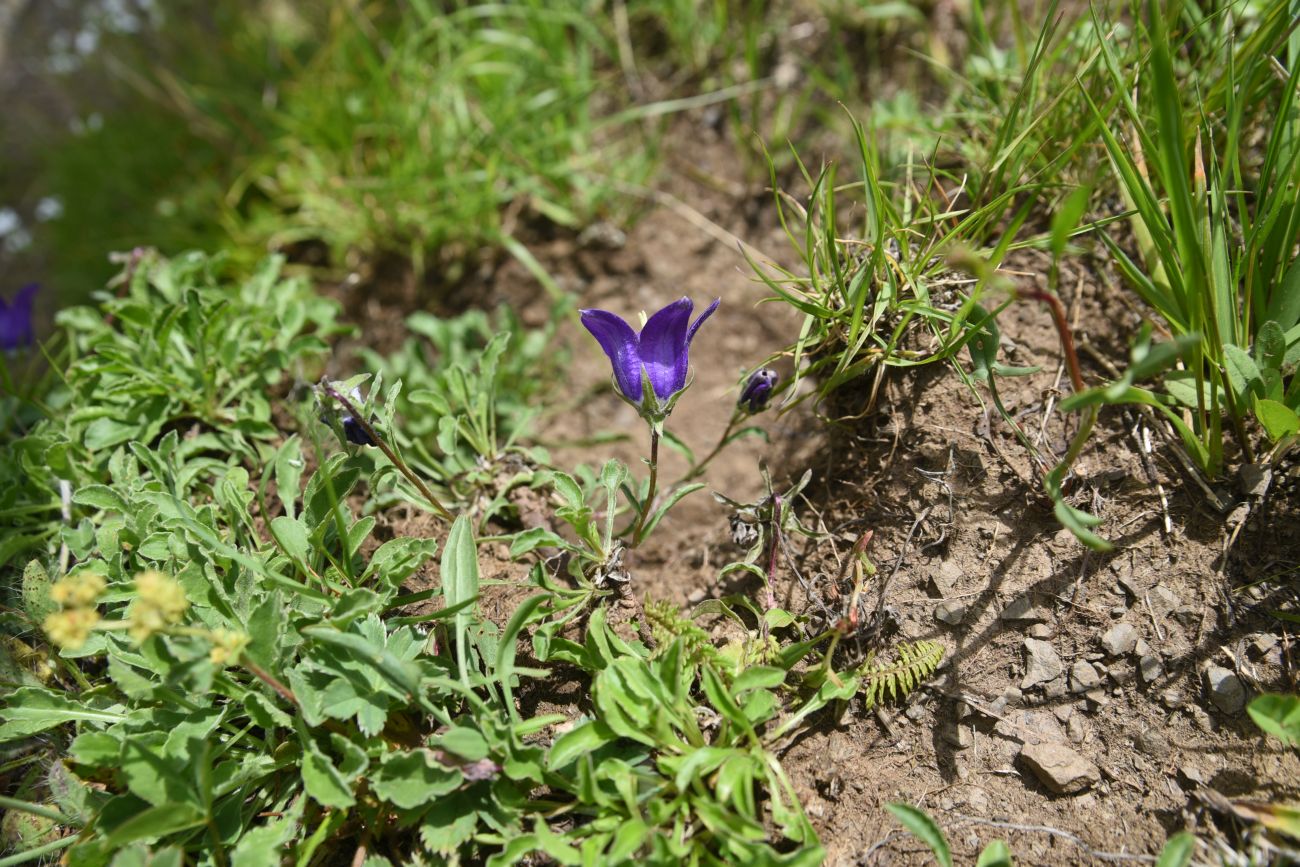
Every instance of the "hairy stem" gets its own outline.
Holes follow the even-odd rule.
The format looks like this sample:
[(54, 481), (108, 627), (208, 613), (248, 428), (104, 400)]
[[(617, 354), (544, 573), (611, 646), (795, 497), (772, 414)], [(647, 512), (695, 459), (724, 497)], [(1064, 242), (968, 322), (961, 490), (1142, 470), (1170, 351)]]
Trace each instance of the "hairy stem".
[(660, 437), (659, 433), (652, 425), (651, 430), (651, 441), (649, 462), (650, 474), (647, 494), (641, 506), (639, 518), (632, 533), (629, 548), (636, 549), (642, 540), (642, 535), (652, 508), (656, 493), (659, 445)]
[(325, 384), (324, 388), (327, 394), (341, 404), (385, 455), (419, 491), (439, 516), (449, 521), (454, 520), (452, 513), (436, 498), (425, 484), (393, 450), (370, 424), (359, 410), (349, 399), (329, 384)]

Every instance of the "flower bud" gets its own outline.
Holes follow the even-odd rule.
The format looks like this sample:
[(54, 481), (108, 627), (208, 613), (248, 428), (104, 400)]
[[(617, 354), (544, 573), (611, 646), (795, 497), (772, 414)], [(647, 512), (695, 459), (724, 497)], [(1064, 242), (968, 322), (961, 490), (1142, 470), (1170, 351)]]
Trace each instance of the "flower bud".
[(778, 374), (770, 368), (760, 368), (752, 373), (747, 379), (737, 403), (739, 407), (752, 414), (763, 411), (779, 379)]

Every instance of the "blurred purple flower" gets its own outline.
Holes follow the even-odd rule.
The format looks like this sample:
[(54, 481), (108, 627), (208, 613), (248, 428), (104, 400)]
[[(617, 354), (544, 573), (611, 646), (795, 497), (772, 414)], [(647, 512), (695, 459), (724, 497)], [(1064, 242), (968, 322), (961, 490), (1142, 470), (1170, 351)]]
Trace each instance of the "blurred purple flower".
[[(345, 404), (339, 415), (339, 421), (346, 439), (350, 443), (361, 446), (375, 446), (376, 444), (364, 427), (353, 414), (350, 408)], [(358, 388), (353, 388), (351, 395), (352, 401), (357, 405), (362, 405), (364, 400)], [(326, 424), (330, 424), (330, 413), (326, 411), (321, 413), (320, 420)], [(376, 418), (372, 415), (372, 422)]]
[(38, 290), (38, 284), (33, 283), (24, 286), (9, 304), (0, 298), (0, 351), (10, 352), (22, 347), (31, 345), (34, 341), (32, 318), (34, 296)]
[(375, 442), (366, 431), (362, 425), (351, 415), (343, 415), (341, 419), (341, 424), (346, 438), (350, 443), (363, 446), (374, 446)]
[(769, 368), (760, 368), (752, 373), (747, 379), (740, 396), (737, 405), (752, 414), (763, 411), (779, 378), (777, 373)]
[[(685, 296), (651, 315), (638, 335), (622, 317), (604, 310), (586, 309), (580, 311), (583, 324), (596, 339), (610, 359), (618, 389), (625, 398), (650, 416), (662, 419), (671, 409), (671, 399), (686, 387), (689, 365), (688, 348), (702, 323), (719, 307), (720, 299), (716, 300), (692, 323), (693, 302)], [(643, 393), (647, 382), (654, 394)]]

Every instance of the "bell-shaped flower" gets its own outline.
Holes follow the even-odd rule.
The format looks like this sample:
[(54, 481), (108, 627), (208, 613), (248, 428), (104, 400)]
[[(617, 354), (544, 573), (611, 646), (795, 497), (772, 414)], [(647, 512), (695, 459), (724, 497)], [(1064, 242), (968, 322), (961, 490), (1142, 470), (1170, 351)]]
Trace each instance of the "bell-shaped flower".
[(34, 298), (39, 286), (33, 283), (25, 286), (18, 292), (12, 302), (7, 303), (0, 298), (0, 351), (12, 352), (22, 347), (31, 345), (34, 341), (34, 333), (32, 319)]
[(760, 368), (752, 373), (747, 379), (736, 405), (751, 414), (759, 413), (765, 409), (772, 392), (778, 381), (778, 374), (770, 368)]
[(583, 324), (596, 339), (609, 358), (618, 390), (625, 399), (638, 408), (644, 417), (653, 424), (661, 422), (671, 411), (676, 399), (687, 385), (689, 369), (689, 347), (698, 329), (720, 304), (718, 298), (692, 323), (693, 301), (684, 297), (653, 313), (638, 334), (622, 317), (604, 310), (586, 309), (580, 311)]

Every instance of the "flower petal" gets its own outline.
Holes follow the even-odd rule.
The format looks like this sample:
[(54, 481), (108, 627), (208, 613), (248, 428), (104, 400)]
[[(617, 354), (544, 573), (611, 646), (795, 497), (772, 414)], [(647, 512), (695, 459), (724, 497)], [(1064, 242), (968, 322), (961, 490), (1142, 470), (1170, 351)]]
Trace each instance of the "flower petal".
[(639, 350), (640, 358), (657, 397), (664, 401), (685, 386), (688, 367), (688, 344), (687, 331), (694, 303), (688, 298), (683, 297), (658, 311), (650, 317), (641, 333)]
[(692, 341), (696, 332), (708, 317), (719, 307), (721, 299), (717, 297), (709, 306), (695, 321), (690, 327), (687, 337), (687, 345)]
[(580, 310), (582, 323), (598, 342), (611, 361), (614, 375), (620, 391), (630, 400), (639, 404), (642, 396), (641, 369), (638, 347), (638, 336), (623, 318), (607, 311), (595, 309)]

